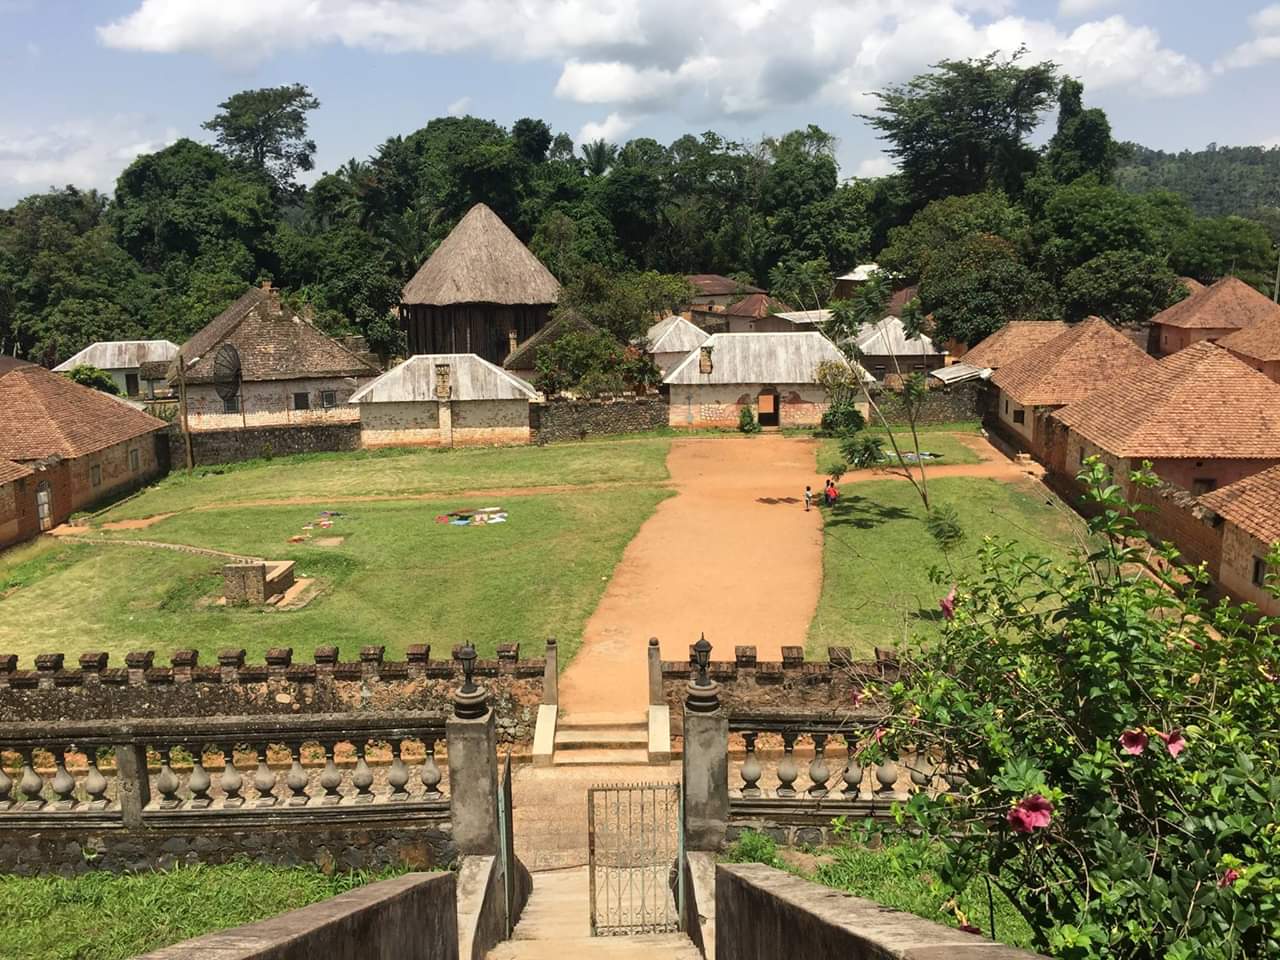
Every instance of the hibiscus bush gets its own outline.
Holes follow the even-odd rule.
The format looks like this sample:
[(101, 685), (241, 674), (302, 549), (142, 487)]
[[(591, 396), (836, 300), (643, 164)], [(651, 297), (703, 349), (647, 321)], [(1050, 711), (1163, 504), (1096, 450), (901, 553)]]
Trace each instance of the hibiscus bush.
[[(1034, 931), (1038, 949), (1064, 958), (1228, 958), (1280, 956), (1280, 663), (1275, 618), (1259, 618), (1255, 609), (1204, 600), (1204, 571), (1178, 567), (1173, 548), (1155, 551), (1141, 539), (1132, 514), (1104, 467), (1092, 460), (1080, 476), (1096, 516), (1074, 562), (1063, 565), (990, 540), (981, 547), (979, 573), (955, 586), (941, 604), (947, 626), (931, 647), (905, 654), (903, 679), (882, 692), (887, 717), (866, 750), (869, 755), (912, 756), (916, 779), (948, 790), (922, 790), (897, 809), (898, 826), (934, 839), (945, 856), (938, 878), (953, 892), (987, 882), (1007, 895)], [(1156, 482), (1148, 469), (1130, 478), (1139, 485)], [(989, 928), (987, 917), (968, 917), (961, 921)]]

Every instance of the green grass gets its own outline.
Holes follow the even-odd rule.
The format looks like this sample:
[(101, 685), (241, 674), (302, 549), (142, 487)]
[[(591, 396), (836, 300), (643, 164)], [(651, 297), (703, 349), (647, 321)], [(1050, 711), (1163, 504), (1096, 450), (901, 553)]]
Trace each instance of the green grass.
[[(981, 462), (981, 457), (953, 433), (931, 430), (920, 434), (920, 450), (940, 454), (942, 459), (929, 462), (941, 465), (952, 464), (972, 464)], [(839, 439), (827, 438), (820, 442), (817, 453), (818, 472), (824, 472), (828, 465), (841, 459)], [(914, 449), (909, 432), (898, 432), (896, 436), (901, 450), (905, 453)], [(893, 447), (886, 440), (884, 446), (886, 456), (893, 457)], [(884, 430), (866, 430), (871, 435), (884, 437)]]
[[(938, 600), (947, 590), (929, 581), (930, 567), (945, 566), (945, 558), (924, 527), (922, 506), (910, 483), (897, 479), (843, 485), (841, 501), (833, 511), (824, 511), (824, 580), (818, 608), (809, 630), (808, 647), (814, 655), (823, 654), (829, 645), (852, 646), (858, 655), (869, 655), (874, 646), (899, 647), (910, 636), (936, 632), (940, 618)], [(1014, 541), (1056, 559), (1064, 559), (1084, 528), (1075, 514), (1030, 481), (1004, 482), (988, 478), (938, 478), (929, 483), (932, 504), (955, 507), (966, 537), (952, 554), (953, 576), (976, 571), (976, 554), (985, 536)]]
[(265, 919), (333, 896), (390, 874), (346, 874), (326, 876), (315, 868), (282, 868), (242, 863), (219, 866), (189, 866), (166, 871), (124, 875), (91, 873), (73, 878), (0, 876), (0, 939), (6, 956), (45, 960), (122, 960), (206, 933)]
[(180, 468), (141, 494), (114, 507), (97, 518), (102, 521), (142, 518), (201, 507), (250, 501), (331, 498), (334, 502), (365, 496), (420, 496), (490, 489), (617, 483), (658, 483), (668, 479), (665, 462), (670, 440), (656, 436), (639, 439), (518, 447), (442, 449), (395, 449), (349, 453), (304, 455), (197, 469), (190, 477)]
[[(180, 513), (143, 530), (114, 533), (111, 538), (160, 540), (297, 562), (296, 573), (318, 579), (324, 590), (305, 608), (293, 611), (220, 607), (201, 602), (221, 591), (220, 560), (143, 547), (57, 544), (0, 555), (0, 584), (15, 584), (0, 601), (0, 652), (16, 653), (27, 666), (38, 653), (60, 651), (69, 657), (88, 650), (107, 650), (116, 662), (129, 650), (155, 649), (162, 664), (173, 649), (190, 646), (209, 664), (219, 648), (242, 646), (256, 663), (271, 646), (291, 646), (299, 659), (308, 658), (316, 645), (334, 644), (351, 660), (363, 644), (385, 644), (388, 657), (402, 658), (407, 644), (430, 643), (435, 657), (445, 656), (454, 645), (473, 641), (481, 656), (493, 656), (497, 643), (520, 642), (537, 654), (545, 637), (557, 636), (565, 663), (577, 648), (583, 629), (627, 543), (669, 490), (659, 487), (621, 486), (572, 493), (360, 503), (347, 505), (331, 530), (313, 530), (313, 536), (345, 536), (343, 545), (329, 548), (286, 542), (317, 515), (318, 506), (278, 505)], [(435, 524), (436, 515), (457, 507), (500, 505), (510, 510), (509, 523), (479, 528)], [(252, 470), (234, 472), (254, 487), (262, 482)]]

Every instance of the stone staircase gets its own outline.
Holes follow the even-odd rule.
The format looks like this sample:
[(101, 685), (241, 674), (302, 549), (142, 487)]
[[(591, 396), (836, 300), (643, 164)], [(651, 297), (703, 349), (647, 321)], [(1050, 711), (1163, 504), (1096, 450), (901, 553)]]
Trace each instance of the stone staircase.
[(700, 954), (685, 934), (660, 934), (629, 937), (592, 937), (590, 933), (589, 904), (589, 881), (586, 867), (535, 873), (533, 892), (510, 940), (500, 944), (487, 955), (492, 960), (652, 960), (701, 960)]
[(648, 724), (643, 715), (631, 719), (623, 714), (584, 714), (562, 717), (556, 728), (553, 762), (555, 766), (631, 766), (646, 765), (650, 762)]

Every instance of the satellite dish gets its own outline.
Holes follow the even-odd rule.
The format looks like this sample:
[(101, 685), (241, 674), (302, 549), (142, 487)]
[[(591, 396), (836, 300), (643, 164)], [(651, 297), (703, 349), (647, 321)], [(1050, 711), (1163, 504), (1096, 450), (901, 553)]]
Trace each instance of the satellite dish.
[(240, 393), (242, 378), (241, 361), (237, 350), (232, 344), (224, 343), (218, 349), (213, 360), (213, 383), (215, 391), (222, 400), (229, 401), (236, 399)]

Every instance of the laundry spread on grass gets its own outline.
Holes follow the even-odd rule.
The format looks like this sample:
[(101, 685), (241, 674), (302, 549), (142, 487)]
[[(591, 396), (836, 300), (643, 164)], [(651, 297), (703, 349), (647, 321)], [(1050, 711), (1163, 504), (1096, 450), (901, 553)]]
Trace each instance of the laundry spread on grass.
[(314, 520), (310, 520), (301, 527), (303, 533), (289, 537), (287, 542), (292, 543), (303, 542), (311, 538), (311, 531), (318, 529), (329, 530), (334, 526), (334, 521), (346, 517), (341, 511), (319, 511)]
[(476, 526), (505, 523), (508, 518), (508, 512), (502, 507), (487, 507), (474, 510), (467, 509), (454, 511), (436, 516), (434, 521), (438, 524), (445, 524), (455, 526)]

